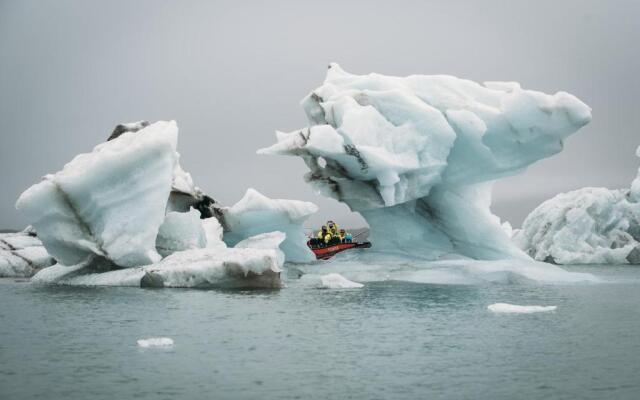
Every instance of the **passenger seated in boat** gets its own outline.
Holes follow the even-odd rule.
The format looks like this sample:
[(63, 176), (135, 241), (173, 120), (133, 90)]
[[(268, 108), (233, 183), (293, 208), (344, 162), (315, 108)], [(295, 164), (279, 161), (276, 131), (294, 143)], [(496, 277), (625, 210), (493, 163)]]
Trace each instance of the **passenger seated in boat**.
[(343, 243), (345, 243), (345, 238), (346, 234), (345, 229), (340, 229), (338, 236), (340, 238), (340, 242)]
[(344, 242), (347, 243), (352, 243), (353, 239), (351, 234), (347, 232), (345, 235), (345, 237)]

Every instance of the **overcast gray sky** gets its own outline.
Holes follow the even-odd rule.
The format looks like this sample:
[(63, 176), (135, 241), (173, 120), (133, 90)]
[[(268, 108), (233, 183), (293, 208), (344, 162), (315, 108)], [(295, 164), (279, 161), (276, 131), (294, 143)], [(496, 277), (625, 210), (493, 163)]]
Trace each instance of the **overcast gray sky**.
[(334, 61), (352, 73), (377, 72), (390, 75), (449, 74), (478, 81), (515, 79), (524, 87), (552, 93), (562, 89), (574, 94), (593, 108), (594, 121), (569, 139), (564, 152), (533, 166), (524, 174), (499, 181), (495, 191), (493, 211), (517, 225), (539, 203), (559, 192), (586, 186), (627, 187), (640, 165), (633, 152), (639, 143), (640, 1), (254, 1), (62, 1), (0, 0), (0, 227), (23, 227), (28, 222), (13, 209), (17, 196), (46, 173), (58, 171), (71, 158), (104, 140), (119, 121), (177, 119), (180, 129), (181, 164), (202, 188), (223, 204), (234, 204), (250, 186), (271, 197), (303, 199), (315, 202), (322, 210), (312, 223), (332, 218), (346, 225), (360, 225), (362, 221), (337, 202), (318, 196), (303, 182), (304, 162), (295, 158), (256, 156), (255, 149), (274, 143), (274, 129), (289, 131), (306, 125), (299, 100), (323, 81), (327, 64)]

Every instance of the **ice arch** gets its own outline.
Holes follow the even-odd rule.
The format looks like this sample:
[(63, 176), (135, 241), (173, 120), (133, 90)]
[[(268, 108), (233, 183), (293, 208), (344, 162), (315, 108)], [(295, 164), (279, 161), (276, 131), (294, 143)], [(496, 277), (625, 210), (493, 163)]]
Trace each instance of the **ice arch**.
[(301, 101), (309, 122), (308, 127), (289, 133), (277, 132), (277, 143), (257, 152), (261, 154), (295, 155), (303, 158), (310, 170), (304, 178), (321, 193), (346, 203), (352, 210), (360, 212), (369, 224), (375, 250), (407, 254), (433, 260), (452, 255), (488, 260), (529, 257), (512, 243), (501, 227), (499, 218), (490, 212), (492, 180), (518, 173), (532, 163), (562, 150), (563, 140), (591, 120), (591, 108), (566, 91), (551, 95), (523, 89), (516, 82), (486, 82), (482, 85), (471, 81), (444, 75), (414, 75), (402, 78), (376, 74), (356, 75), (345, 72), (336, 64), (330, 64), (325, 82)]

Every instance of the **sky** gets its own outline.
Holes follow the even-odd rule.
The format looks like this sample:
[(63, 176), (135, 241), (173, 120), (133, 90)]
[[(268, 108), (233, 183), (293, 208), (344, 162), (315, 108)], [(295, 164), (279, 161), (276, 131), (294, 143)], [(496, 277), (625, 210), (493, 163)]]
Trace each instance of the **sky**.
[(562, 90), (572, 93), (593, 108), (593, 121), (566, 141), (564, 152), (532, 165), (525, 173), (496, 182), (492, 211), (517, 227), (538, 204), (558, 193), (586, 186), (628, 187), (640, 164), (634, 153), (640, 142), (640, 73), (640, 1), (622, 1), (290, 1), (69, 1), (0, 0), (0, 228), (22, 228), (29, 222), (13, 208), (19, 194), (46, 174), (56, 172), (78, 153), (87, 152), (108, 137), (116, 123), (141, 120), (177, 120), (180, 128), (179, 148), (181, 166), (191, 173), (196, 183), (219, 202), (230, 205), (239, 200), (250, 186), (271, 197), (307, 200), (320, 205), (320, 212), (310, 220), (313, 225), (330, 218), (345, 226), (363, 226), (363, 220), (339, 202), (319, 196), (301, 179), (307, 169), (299, 158), (259, 156), (254, 151), (275, 142), (274, 130), (290, 131), (307, 125), (299, 100), (323, 82), (328, 63), (336, 62), (349, 72), (360, 74), (375, 72), (390, 75), (447, 74), (478, 81), (518, 81), (525, 88), (551, 93)]

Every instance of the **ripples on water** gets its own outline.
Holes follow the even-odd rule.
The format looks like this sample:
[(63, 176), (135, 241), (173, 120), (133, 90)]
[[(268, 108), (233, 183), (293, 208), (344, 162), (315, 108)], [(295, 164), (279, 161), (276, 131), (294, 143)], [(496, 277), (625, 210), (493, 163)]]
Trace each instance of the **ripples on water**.
[[(46, 287), (4, 280), (0, 286), (0, 399), (160, 399), (165, 398), (268, 399), (426, 399), (556, 399), (640, 398), (640, 268), (628, 267), (581, 267), (573, 270), (588, 271), (604, 278), (605, 283), (561, 285), (490, 283), (471, 285), (442, 285), (376, 281), (354, 290), (323, 290), (308, 288), (291, 279), (286, 289), (278, 291), (216, 291), (165, 289)], [(558, 306), (557, 311), (539, 314), (503, 315), (488, 312), (487, 305), (499, 302)], [(175, 345), (164, 348), (138, 348), (136, 340), (151, 337), (170, 337)]]

